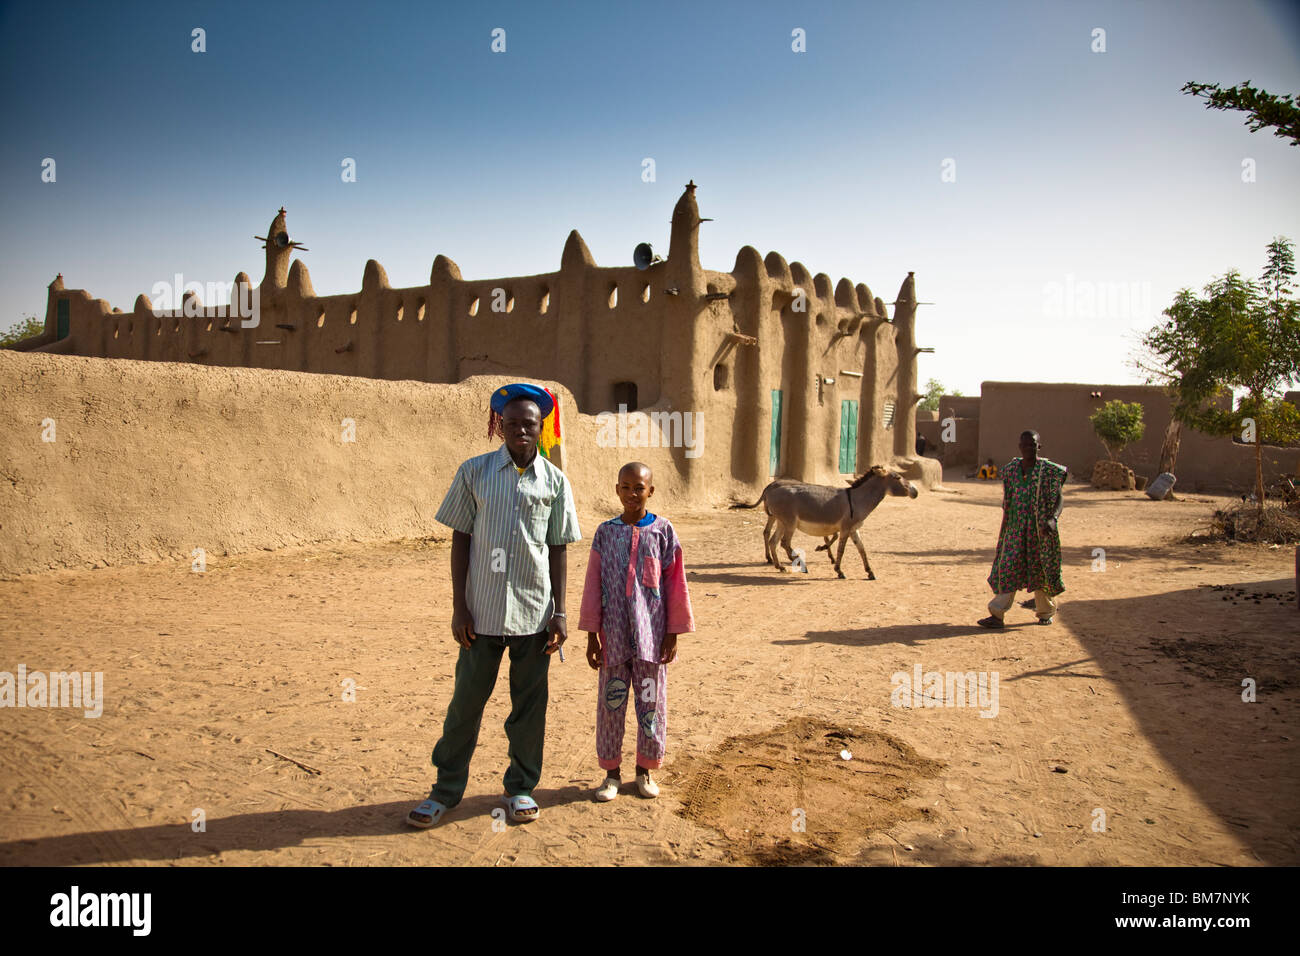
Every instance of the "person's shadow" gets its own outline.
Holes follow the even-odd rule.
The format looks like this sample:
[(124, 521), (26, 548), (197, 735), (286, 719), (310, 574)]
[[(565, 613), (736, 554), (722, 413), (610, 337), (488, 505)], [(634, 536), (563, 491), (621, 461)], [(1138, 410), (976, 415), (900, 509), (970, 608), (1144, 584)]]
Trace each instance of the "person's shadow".
[[(187, 822), (0, 842), (0, 866), (71, 866), (139, 860), (171, 861), (239, 850), (266, 851), (300, 845), (311, 839), (377, 836), (424, 832), (405, 823), (406, 814), (420, 802), (420, 798), (327, 810), (290, 810), (249, 813), (206, 819), (204, 832), (194, 832)], [(503, 819), (508, 826), (524, 826), (491, 814), (495, 808), (506, 812), (499, 795), (479, 794), (465, 798), (450, 813), (448, 819)], [(532, 792), (544, 817), (549, 809), (592, 800), (592, 790), (573, 785), (552, 789), (539, 789)]]
[[(987, 630), (976, 624), (965, 625), (945, 624), (907, 624), (876, 627), (861, 627), (838, 630), (807, 631), (802, 638), (781, 639), (770, 641), (775, 645), (796, 646), (817, 643), (862, 647), (876, 646), (893, 643), (908, 646), (920, 646), (923, 642), (975, 635)], [(1024, 625), (1014, 624), (1005, 625), (1007, 631)]]

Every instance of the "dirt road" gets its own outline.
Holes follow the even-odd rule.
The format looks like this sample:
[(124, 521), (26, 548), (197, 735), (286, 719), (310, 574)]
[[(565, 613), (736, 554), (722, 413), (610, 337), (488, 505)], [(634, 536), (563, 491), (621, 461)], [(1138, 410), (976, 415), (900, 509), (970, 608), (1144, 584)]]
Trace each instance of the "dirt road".
[[(565, 664), (553, 660), (541, 818), (529, 826), (504, 825), (492, 815), (506, 760), (504, 671), (486, 713), (466, 799), (437, 830), (415, 831), (401, 821), (433, 782), (429, 758), (449, 696), (456, 650), (451, 638), (447, 540), (334, 545), (209, 559), (202, 574), (177, 562), (36, 575), (0, 583), (0, 670), (103, 672), (103, 716), (72, 708), (0, 707), (0, 864), (494, 864), (745, 863), (1247, 865), (1300, 863), (1297, 652), (1292, 550), (1174, 542), (1208, 522), (1210, 496), (1172, 503), (1069, 485), (1061, 525), (1067, 590), (1055, 625), (1038, 627), (1031, 612), (1013, 608), (1006, 631), (979, 629), (1000, 515), (1000, 484), (949, 480), (948, 487), (913, 500), (887, 499), (863, 528), (877, 581), (867, 582), (852, 547), (844, 557), (849, 580), (837, 581), (823, 553), (809, 557), (810, 574), (782, 574), (762, 565), (761, 513), (683, 513), (656, 499), (682, 537), (699, 632), (682, 639), (679, 661), (669, 668), (669, 750), (661, 799), (593, 803), (595, 678), (583, 659), (584, 635), (572, 634)], [(997, 676), (996, 700), (965, 707), (899, 686), (919, 671)], [(569, 607), (577, 609), (587, 549), (571, 547)], [(612, 511), (582, 514), (585, 537)], [(1242, 702), (1244, 679), (1254, 679), (1256, 702)]]

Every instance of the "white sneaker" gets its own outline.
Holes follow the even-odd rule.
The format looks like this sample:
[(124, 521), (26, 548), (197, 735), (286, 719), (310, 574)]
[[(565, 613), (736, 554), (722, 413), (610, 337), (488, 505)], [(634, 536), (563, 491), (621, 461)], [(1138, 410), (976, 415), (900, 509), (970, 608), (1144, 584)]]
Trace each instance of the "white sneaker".
[(659, 788), (657, 784), (651, 777), (649, 773), (644, 774), (637, 774), (636, 781), (638, 789), (642, 797), (653, 799), (659, 795)]
[(607, 776), (602, 784), (595, 793), (595, 800), (599, 802), (609, 802), (616, 798), (618, 794), (621, 781), (619, 778), (612, 776)]

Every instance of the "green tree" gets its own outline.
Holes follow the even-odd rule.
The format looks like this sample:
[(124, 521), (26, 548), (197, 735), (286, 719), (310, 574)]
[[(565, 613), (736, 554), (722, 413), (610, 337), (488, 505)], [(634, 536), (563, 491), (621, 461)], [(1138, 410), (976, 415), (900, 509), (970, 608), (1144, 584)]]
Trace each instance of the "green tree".
[(1300, 444), (1300, 410), (1293, 404), (1280, 398), (1267, 399), (1259, 405), (1248, 395), (1243, 395), (1238, 402), (1236, 413), (1231, 417), (1234, 422), (1249, 421), (1255, 425), (1254, 430), (1263, 436), (1263, 443), (1282, 446)]
[(1255, 88), (1248, 81), (1238, 86), (1221, 89), (1218, 84), (1188, 82), (1180, 89), (1183, 93), (1204, 98), (1207, 109), (1220, 110), (1236, 110), (1248, 113), (1249, 117), (1246, 121), (1252, 132), (1268, 128), (1274, 129), (1274, 136), (1291, 139), (1293, 145), (1300, 145), (1300, 96), (1274, 95)]
[(28, 316), (18, 323), (14, 325), (7, 331), (0, 333), (0, 347), (13, 344), (22, 339), (43, 333), (45, 324), (43, 319), (39, 319), (34, 316)]
[(941, 382), (932, 378), (927, 381), (925, 397), (918, 406), (919, 410), (938, 411), (940, 396), (947, 394), (960, 397), (963, 393), (959, 390), (947, 391)]
[(1143, 421), (1143, 406), (1139, 403), (1125, 403), (1119, 400), (1111, 400), (1095, 412), (1090, 419), (1095, 431), (1103, 444), (1111, 461), (1117, 461), (1124, 448), (1142, 438), (1145, 428)]
[[(1268, 262), (1259, 282), (1245, 279), (1234, 269), (1205, 285), (1203, 298), (1186, 288), (1178, 292), (1172, 305), (1163, 312), (1167, 320), (1148, 331), (1142, 341), (1149, 360), (1137, 364), (1170, 388), (1175, 419), (1207, 433), (1222, 436), (1238, 434), (1256, 445), (1256, 499), (1261, 513), (1264, 502), (1262, 444), (1292, 441), (1295, 421), (1279, 400), (1289, 381), (1300, 380), (1300, 305), (1292, 295), (1295, 270), (1292, 243), (1282, 236), (1268, 243)], [(1223, 407), (1223, 393), (1233, 388), (1246, 391), (1236, 408)]]

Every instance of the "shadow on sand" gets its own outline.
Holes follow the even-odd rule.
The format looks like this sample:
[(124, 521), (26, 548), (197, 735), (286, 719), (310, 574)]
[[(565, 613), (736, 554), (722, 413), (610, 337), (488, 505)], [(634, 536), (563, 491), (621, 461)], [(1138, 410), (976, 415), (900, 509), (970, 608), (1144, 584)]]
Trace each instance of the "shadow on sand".
[[(1199, 796), (1265, 864), (1292, 865), (1300, 862), (1300, 794), (1286, 784), (1295, 770), (1294, 731), (1300, 656), (1300, 613), (1296, 611), (1292, 578), (1233, 584), (1244, 593), (1266, 595), (1257, 604), (1252, 597), (1226, 602), (1222, 592), (1206, 586), (1126, 599), (1080, 601), (1063, 604), (1062, 615), (1105, 675), (1117, 685), (1148, 740)], [(1186, 714), (1185, 732), (1168, 733), (1171, 714)], [(1156, 622), (1150, 634), (1142, 634), (1132, 623), (1140, 608), (1143, 620)], [(1243, 679), (1255, 680), (1257, 701), (1243, 702)], [(1166, 662), (1176, 662), (1184, 679), (1169, 682)], [(1264, 832), (1264, 823), (1274, 823), (1287, 834), (1281, 839)], [(1207, 754), (1213, 755), (1212, 772), (1207, 772)]]
[[(1092, 675), (1075, 667), (1098, 666), (1119, 691), (1144, 736), (1176, 773), (1262, 862), (1272, 865), (1300, 864), (1300, 793), (1288, 785), (1295, 771), (1296, 706), (1300, 701), (1300, 615), (1297, 611), (1292, 578), (1233, 584), (1232, 590), (1201, 587), (1131, 598), (1063, 602), (1059, 622), (1068, 625), (1088, 656), (1008, 678), (1086, 679)], [(915, 624), (911, 625), (808, 633), (803, 640), (772, 642), (778, 644), (826, 643), (867, 647), (895, 643), (911, 646), (980, 632), (977, 626)], [(1242, 681), (1254, 679), (1258, 700), (1244, 703)], [(1171, 719), (1184, 718), (1180, 731), (1170, 732)], [(1134, 624), (1138, 620), (1151, 623), (1146, 633)], [(1170, 663), (1177, 665), (1176, 680), (1170, 680)]]
[[(302, 845), (305, 841), (408, 834), (417, 839), (423, 831), (405, 824), (405, 815), (421, 801), (417, 798), (402, 801), (348, 807), (336, 810), (291, 810), (238, 814), (227, 817), (209, 817), (206, 832), (193, 833), (188, 822), (72, 834), (0, 843), (0, 865), (73, 866), (138, 860), (168, 862), (234, 851), (268, 851)], [(543, 814), (551, 807), (592, 800), (591, 791), (574, 786), (533, 791)], [(466, 798), (448, 814), (448, 821), (480, 816), (489, 821), (493, 810), (503, 806), (495, 796), (479, 795)]]
[[(988, 631), (976, 624), (966, 625), (934, 625), (918, 624), (825, 631), (809, 631), (800, 639), (772, 640), (773, 645), (798, 646), (815, 643), (833, 644), (846, 646), (873, 647), (892, 643), (915, 647), (921, 646), (923, 642), (968, 636)], [(1021, 623), (1009, 623), (1002, 633), (1023, 627), (1038, 627), (1032, 620)]]

